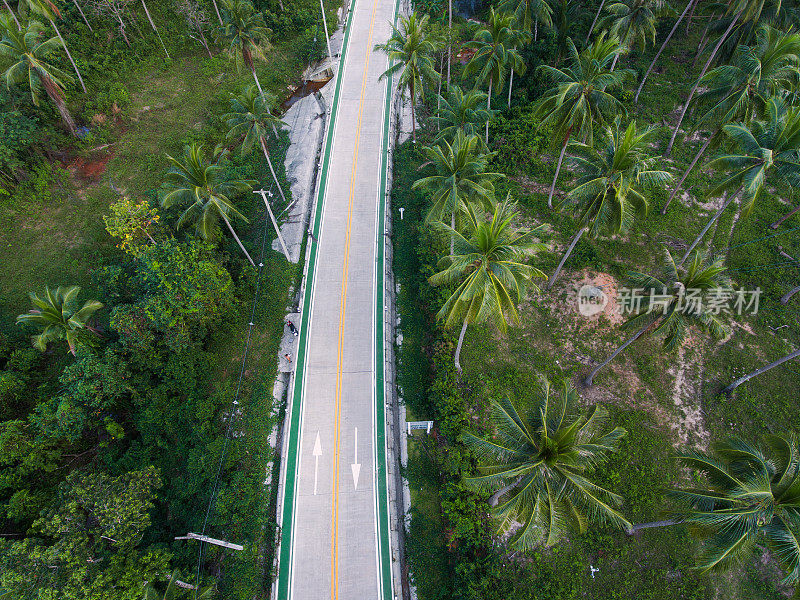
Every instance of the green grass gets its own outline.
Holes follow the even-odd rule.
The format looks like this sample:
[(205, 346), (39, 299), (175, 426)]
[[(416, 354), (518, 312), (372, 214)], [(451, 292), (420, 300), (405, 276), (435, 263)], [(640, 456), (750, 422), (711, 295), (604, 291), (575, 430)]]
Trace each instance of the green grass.
[[(760, 313), (730, 319), (736, 323), (732, 337), (721, 343), (695, 330), (682, 356), (663, 352), (660, 339), (643, 338), (597, 376), (593, 389), (581, 391), (584, 404), (603, 403), (610, 408), (614, 422), (629, 430), (621, 451), (600, 472), (598, 482), (623, 495), (625, 515), (634, 522), (657, 520), (670, 508), (663, 491), (681, 478), (671, 456), (680, 447), (708, 447), (714, 440), (735, 434), (752, 440), (765, 433), (797, 429), (799, 363), (787, 363), (744, 384), (729, 400), (718, 392), (739, 376), (780, 357), (800, 342), (800, 327), (796, 315), (797, 297), (784, 307), (777, 301), (798, 279), (797, 265), (773, 265), (785, 261), (780, 252), (800, 258), (799, 218), (792, 218), (775, 231), (768, 226), (791, 209), (792, 191), (778, 187), (776, 195), (791, 202), (790, 206), (767, 196), (746, 219), (732, 205), (699, 246), (724, 255), (736, 287), (762, 290)], [(651, 211), (624, 236), (581, 240), (551, 293), (530, 293), (520, 308), (522, 323), (504, 336), (487, 327), (469, 328), (463, 349), (464, 383), (474, 410), (502, 395), (524, 398), (539, 373), (580, 383), (593, 361), (602, 360), (631, 334), (605, 319), (590, 323), (576, 313), (573, 295), (579, 272), (602, 273), (621, 284), (629, 270), (650, 271), (659, 263), (663, 244), (671, 248), (677, 259), (715, 211), (673, 199), (666, 217), (658, 213), (669, 196), (669, 188), (650, 192)], [(551, 550), (536, 550), (508, 567), (537, 573), (516, 589), (518, 598), (539, 597), (557, 577), (564, 588), (553, 588), (552, 597), (608, 600), (633, 597), (651, 599), (775, 599), (788, 591), (778, 584), (782, 576), (773, 563), (754, 556), (740, 568), (723, 574), (702, 574), (692, 568), (698, 544), (684, 527), (643, 530), (634, 537), (600, 528)], [(442, 299), (423, 282), (435, 260), (416, 254), (419, 237), (407, 223), (396, 230), (395, 270), (404, 287), (398, 299), (404, 338), (412, 343), (400, 353), (399, 381), (412, 389), (413, 407), (426, 405), (416, 374), (403, 369), (403, 353), (414, 359), (435, 354), (433, 348), (419, 341), (425, 333), (422, 309), (435, 314)], [(682, 102), (702, 65), (690, 66), (703, 27), (697, 21), (688, 37), (681, 28), (650, 77), (637, 105), (627, 104), (630, 116), (641, 123), (674, 124), (673, 108)], [(553, 233), (544, 240), (562, 250), (576, 232), (570, 215), (546, 207), (546, 196), (520, 178), (520, 174), (542, 186), (549, 186), (553, 166), (533, 160), (525, 173), (515, 164), (494, 163), (510, 177), (496, 186), (499, 197), (509, 191), (518, 200), (524, 224), (548, 223)], [(421, 157), (409, 157), (401, 150), (396, 158), (395, 205), (406, 206), (406, 218), (426, 205), (405, 190), (420, 174)], [(670, 157), (659, 164), (679, 177), (702, 142), (685, 141), (680, 134)], [(435, 511), (431, 498), (416, 494), (411, 501), (423, 524), (419, 534), (425, 547), (433, 547), (428, 527)], [(696, 168), (683, 188), (704, 203), (715, 174)], [(657, 47), (638, 57), (621, 60), (620, 65), (644, 73)], [(550, 251), (531, 261), (550, 275), (561, 255)], [(653, 154), (662, 152), (672, 131), (665, 126)], [(567, 189), (572, 178), (568, 168), (563, 170), (559, 186)], [(417, 562), (421, 577), (432, 577), (427, 563)], [(672, 23), (660, 26), (659, 45)], [(593, 580), (589, 573), (589, 564), (601, 570)], [(430, 139), (424, 130), (419, 133), (420, 144)], [(687, 118), (682, 128), (690, 132), (692, 124)], [(678, 373), (686, 384), (678, 392)], [(459, 333), (446, 333), (448, 344)], [(419, 598), (438, 598), (426, 591)]]

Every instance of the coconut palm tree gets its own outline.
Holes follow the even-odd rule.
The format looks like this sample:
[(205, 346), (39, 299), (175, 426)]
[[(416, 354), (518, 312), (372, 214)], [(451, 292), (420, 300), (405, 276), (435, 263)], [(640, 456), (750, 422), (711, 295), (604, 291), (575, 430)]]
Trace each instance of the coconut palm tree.
[(9, 13), (17, 27), (18, 31), (19, 30), (23, 29), (17, 17), (9, 4), (7, 0), (3, 0), (3, 3), (5, 7)]
[(88, 324), (94, 313), (104, 306), (96, 300), (86, 300), (80, 308), (77, 299), (81, 289), (79, 286), (58, 287), (55, 291), (46, 286), (44, 295), (40, 296), (33, 292), (28, 295), (36, 308), (16, 318), (17, 324), (30, 324), (42, 330), (39, 334), (32, 336), (33, 346), (44, 353), (49, 343), (66, 340), (70, 354), (76, 355), (76, 348), (79, 343), (90, 343), (89, 333), (93, 331)]
[(718, 67), (708, 72), (701, 82), (705, 90), (697, 98), (696, 103), (708, 107), (705, 113), (701, 116), (695, 129), (712, 128), (712, 134), (705, 140), (676, 185), (661, 213), (666, 214), (667, 208), (698, 161), (708, 148), (717, 145), (723, 138), (723, 126), (737, 121), (748, 123), (754, 118), (762, 118), (769, 98), (792, 86), (800, 59), (800, 35), (787, 33), (765, 26), (758, 30), (756, 46), (739, 46), (731, 64)]
[(518, 25), (524, 30), (529, 31), (533, 28), (534, 36), (533, 38), (535, 42), (538, 37), (538, 28), (540, 23), (547, 27), (552, 27), (553, 24), (552, 19), (553, 9), (546, 0), (501, 0), (498, 7), (500, 11), (513, 14)]
[(552, 198), (567, 146), (573, 134), (584, 139), (584, 143), (592, 144), (594, 126), (612, 121), (620, 113), (627, 114), (624, 105), (610, 93), (621, 88), (626, 79), (633, 76), (633, 71), (625, 69), (611, 73), (609, 66), (620, 51), (619, 43), (613, 39), (609, 40), (600, 35), (591, 45), (579, 54), (572, 40), (568, 39), (569, 66), (562, 69), (544, 65), (538, 68), (557, 85), (545, 93), (537, 103), (534, 114), (541, 121), (543, 126), (551, 126), (553, 146), (560, 143), (561, 149), (555, 173), (548, 197), (548, 206), (552, 208)]
[[(702, 80), (723, 44), (737, 25), (737, 23), (744, 22), (758, 23), (762, 12), (769, 0), (731, 0), (727, 5), (726, 14), (730, 19), (730, 23), (718, 40), (702, 69), (696, 82), (690, 92), (685, 103), (683, 104), (679, 118), (665, 152), (665, 156), (670, 154), (677, 135), (690, 104)], [(778, 12), (780, 8), (780, 2), (778, 2)]]
[(669, 173), (653, 168), (656, 160), (649, 156), (650, 145), (657, 133), (655, 128), (638, 129), (635, 121), (631, 122), (626, 129), (622, 129), (621, 120), (618, 116), (612, 126), (607, 126), (603, 135), (595, 147), (582, 144), (573, 144), (571, 161), (579, 176), (577, 183), (566, 196), (562, 206), (570, 207), (579, 224), (578, 230), (548, 284), (547, 289), (551, 288), (579, 239), (587, 232), (593, 237), (618, 234), (628, 229), (636, 216), (645, 216), (648, 208), (646, 190), (655, 186), (662, 186), (672, 178)]
[(221, 218), (250, 263), (254, 263), (232, 226), (229, 218), (235, 217), (247, 222), (246, 218), (233, 206), (232, 197), (252, 189), (258, 182), (251, 180), (224, 180), (223, 175), (223, 168), (220, 164), (221, 156), (209, 162), (204, 156), (203, 146), (195, 142), (185, 147), (182, 161), (167, 154), (168, 161), (173, 165), (166, 173), (161, 195), (161, 205), (167, 208), (177, 204), (187, 206), (177, 222), (178, 229), (190, 224), (195, 224), (197, 233), (204, 239), (214, 241), (219, 236), (218, 221)]
[(664, 336), (663, 348), (670, 352), (682, 344), (691, 325), (695, 325), (717, 337), (722, 337), (728, 330), (722, 318), (722, 313), (714, 308), (713, 302), (703, 302), (710, 298), (725, 299), (730, 289), (729, 279), (722, 274), (725, 270), (722, 258), (712, 259), (697, 251), (686, 268), (676, 263), (669, 250), (665, 248), (660, 272), (657, 277), (635, 271), (629, 274), (630, 294), (621, 298), (622, 310), (636, 313), (624, 323), (623, 328), (636, 328), (636, 333), (615, 350), (607, 359), (596, 367), (585, 380), (586, 386), (591, 386), (597, 373), (630, 345), (648, 331), (654, 335), (660, 334)]
[(272, 114), (270, 110), (270, 104), (274, 101), (274, 97), (261, 95), (255, 86), (251, 85), (240, 94), (231, 99), (231, 112), (223, 116), (229, 127), (228, 138), (242, 139), (241, 154), (245, 155), (250, 153), (258, 142), (266, 159), (276, 185), (284, 202), (287, 201), (273, 166), (266, 142), (269, 127), (277, 136), (277, 125), (281, 123), (280, 119)]
[[(655, 65), (658, 59), (663, 52), (669, 42), (686, 14), (691, 11), (692, 14), (700, 0), (690, 0), (678, 18), (653, 59), (645, 73), (635, 94), (634, 99), (634, 103), (638, 103), (638, 99), (641, 92), (648, 77)], [(687, 25), (687, 36), (688, 34), (688, 23)]]
[(168, 59), (170, 58), (169, 53), (151, 16), (147, 6), (145, 0), (141, 0), (147, 18), (151, 27), (156, 33)]
[[(481, 128), (499, 111), (486, 109), (487, 97), (486, 93), (476, 89), (471, 90), (465, 94), (459, 86), (453, 85), (448, 88), (448, 95), (439, 97), (440, 107), (432, 118), (439, 128), (434, 143), (439, 143), (444, 140), (452, 144), (458, 132), (462, 131), (467, 136), (479, 135)], [(480, 138), (483, 149), (488, 149), (484, 141)]]
[(20, 0), (20, 4), (27, 7), (33, 12), (40, 15), (49, 21), (61, 43), (74, 70), (82, 87), (85, 94), (87, 90), (79, 70), (56, 24), (55, 20), (61, 18), (61, 13), (58, 6), (58, 0)]
[(19, 31), (7, 16), (0, 16), (0, 31), (2, 35), (0, 42), (0, 55), (7, 57), (12, 64), (1, 74), (8, 87), (25, 84), (29, 85), (34, 105), (39, 106), (39, 93), (42, 88), (58, 110), (64, 124), (73, 135), (77, 135), (77, 128), (64, 99), (64, 82), (72, 81), (71, 77), (47, 61), (50, 55), (63, 45), (58, 37), (42, 38), (44, 27), (38, 21), (30, 21)]
[[(493, 93), (499, 93), (504, 87), (506, 75), (510, 72), (525, 73), (525, 64), (516, 47), (529, 39), (529, 33), (514, 28), (514, 15), (497, 12), (491, 6), (488, 26), (479, 28), (467, 46), (474, 50), (474, 55), (464, 69), (464, 78), (476, 76), (476, 86), (488, 83), (487, 110), (491, 110), (491, 98)], [(488, 145), (488, 120), (486, 126), (486, 142)], [(509, 84), (509, 106), (512, 80)]]
[[(798, 349), (750, 373), (737, 379), (723, 390), (726, 395), (730, 395), (737, 387), (755, 377), (790, 360), (800, 357), (800, 349)], [(781, 302), (785, 304), (784, 300), (787, 296), (791, 297), (792, 294), (800, 290), (798, 286), (782, 297)]]
[[(609, 37), (618, 39), (622, 48), (628, 53), (635, 45), (639, 47), (640, 52), (644, 52), (649, 39), (655, 44), (656, 30), (656, 23), (659, 18), (673, 12), (665, 0), (618, 0), (607, 7), (608, 16), (601, 22), (601, 26), (608, 30)], [(615, 57), (610, 70), (614, 71), (618, 59), (622, 53), (620, 52)]]
[(754, 444), (735, 437), (718, 444), (710, 454), (692, 451), (678, 455), (679, 462), (703, 477), (702, 483), (695, 487), (672, 490), (670, 495), (685, 506), (681, 522), (697, 527), (707, 534), (697, 566), (703, 570), (728, 567), (743, 559), (759, 544), (764, 544), (787, 574), (782, 583), (792, 585), (800, 581), (800, 455), (800, 446), (795, 433), (782, 436), (766, 435), (761, 444)]
[[(413, 184), (412, 189), (423, 187), (433, 191), (432, 205), (426, 218), (426, 223), (444, 221), (450, 214), (451, 229), (456, 229), (459, 214), (467, 215), (469, 201), (478, 201), (484, 209), (489, 208), (494, 195), (492, 180), (499, 178), (501, 174), (487, 171), (491, 155), (482, 152), (480, 137), (473, 135), (467, 136), (459, 129), (452, 144), (444, 140), (437, 146), (422, 148), (425, 155), (438, 174), (419, 179)], [(451, 255), (455, 238), (451, 238)]]
[(437, 318), (442, 319), (448, 328), (460, 322), (462, 326), (453, 360), (457, 371), (461, 373), (460, 354), (466, 329), (469, 325), (490, 322), (505, 333), (508, 322), (519, 323), (519, 317), (516, 305), (524, 297), (527, 285), (533, 277), (545, 277), (541, 271), (523, 262), (525, 253), (543, 249), (544, 245), (533, 242), (533, 237), (540, 232), (541, 226), (531, 230), (513, 228), (512, 222), (517, 215), (515, 204), (508, 198), (503, 202), (497, 203), (490, 220), (473, 210), (467, 211), (467, 223), (464, 233), (442, 224), (442, 228), (455, 238), (455, 246), (446, 268), (430, 277), (429, 282), (435, 286), (456, 284), (456, 288), (437, 314)]
[(703, 238), (712, 225), (741, 192), (741, 215), (747, 218), (755, 203), (762, 196), (766, 182), (771, 182), (773, 186), (779, 181), (794, 187), (800, 185), (800, 107), (787, 108), (781, 99), (772, 98), (766, 104), (765, 121), (756, 121), (749, 127), (743, 124), (727, 125), (723, 127), (724, 133), (738, 150), (739, 154), (724, 154), (709, 162), (708, 168), (729, 173), (722, 181), (708, 192), (711, 197), (724, 192), (729, 196), (687, 250), (682, 263)]
[(400, 27), (392, 26), (392, 34), (385, 44), (377, 44), (374, 48), (387, 54), (391, 66), (381, 75), (381, 79), (399, 74), (396, 84), (401, 93), (408, 91), (412, 110), (412, 136), (416, 141), (416, 120), (414, 114), (417, 97), (424, 99), (426, 86), (432, 85), (439, 81), (441, 75), (436, 71), (434, 57), (439, 48), (440, 40), (428, 34), (427, 29), (429, 17), (425, 15), (420, 16), (413, 12), (409, 17), (401, 17)]
[(255, 59), (265, 60), (265, 53), (271, 46), (269, 41), (272, 31), (266, 26), (263, 15), (257, 11), (250, 0), (222, 0), (223, 12), (220, 36), (227, 46), (227, 52), (238, 61), (240, 57), (244, 64), (251, 72), (259, 92), (263, 97), (264, 93), (255, 69)]
[(468, 432), (463, 439), (478, 457), (480, 476), (466, 479), (468, 484), (480, 490), (494, 493), (489, 502), (503, 532), (513, 531), (509, 543), (519, 550), (528, 550), (542, 543), (551, 546), (571, 533), (584, 534), (590, 522), (606, 524), (625, 529), (631, 525), (618, 510), (623, 501), (620, 496), (592, 482), (592, 477), (610, 454), (618, 450), (619, 442), (627, 433), (622, 427), (610, 428), (606, 411), (600, 406), (594, 406), (584, 415), (575, 412), (580, 397), (568, 381), (556, 390), (543, 375), (531, 398), (521, 410), (508, 398), (491, 403), (490, 429), (481, 437)]

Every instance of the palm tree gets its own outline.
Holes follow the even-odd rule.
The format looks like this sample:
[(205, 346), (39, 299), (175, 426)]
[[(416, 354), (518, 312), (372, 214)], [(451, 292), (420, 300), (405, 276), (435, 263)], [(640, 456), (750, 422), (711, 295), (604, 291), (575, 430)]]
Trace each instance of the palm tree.
[[(670, 155), (675, 140), (689, 106), (705, 74), (725, 41), (738, 23), (747, 21), (757, 23), (768, 0), (731, 0), (727, 5), (726, 14), (730, 16), (730, 23), (717, 42), (703, 68), (686, 101), (683, 105), (679, 118), (665, 152), (665, 156)], [(777, 6), (780, 7), (780, 1)]]
[(444, 320), (446, 328), (458, 323), (462, 325), (454, 357), (455, 368), (461, 374), (460, 354), (466, 330), (469, 324), (491, 322), (505, 333), (508, 321), (519, 323), (519, 317), (516, 305), (525, 295), (526, 286), (533, 277), (545, 277), (541, 271), (522, 262), (525, 253), (543, 249), (544, 245), (531, 241), (540, 232), (541, 226), (531, 230), (517, 229), (512, 226), (512, 222), (517, 215), (515, 204), (508, 199), (496, 205), (490, 221), (472, 210), (468, 210), (468, 224), (465, 235), (445, 225), (440, 225), (455, 238), (455, 247), (447, 267), (428, 278), (433, 286), (457, 284), (456, 288), (437, 314), (437, 318)]
[(61, 18), (61, 13), (58, 7), (58, 0), (21, 0), (20, 3), (25, 2), (30, 9), (35, 13), (40, 15), (49, 21), (61, 43), (74, 70), (82, 87), (83, 92), (86, 93), (87, 91), (80, 72), (56, 24), (55, 19)]
[(766, 104), (765, 121), (756, 121), (749, 127), (743, 124), (727, 125), (723, 127), (724, 133), (739, 150), (738, 154), (722, 155), (709, 162), (707, 168), (730, 173), (719, 184), (709, 191), (710, 197), (725, 191), (729, 196), (687, 250), (682, 263), (702, 239), (713, 224), (741, 191), (741, 213), (745, 218), (749, 215), (756, 201), (761, 197), (766, 182), (775, 179), (795, 188), (800, 184), (800, 107), (787, 108), (781, 99), (772, 98)]
[(79, 309), (77, 298), (81, 290), (79, 286), (58, 287), (55, 291), (46, 286), (42, 298), (33, 292), (28, 295), (37, 309), (31, 309), (28, 313), (17, 316), (16, 322), (35, 326), (43, 330), (32, 338), (34, 347), (43, 352), (47, 349), (49, 343), (64, 340), (68, 343), (68, 352), (76, 356), (76, 347), (79, 342), (89, 343), (88, 333), (91, 329), (88, 323), (96, 311), (104, 306), (96, 300), (87, 300)]
[(231, 99), (231, 112), (223, 116), (229, 126), (228, 138), (237, 139), (242, 139), (241, 155), (249, 154), (258, 141), (266, 159), (276, 185), (284, 202), (287, 201), (274, 169), (266, 143), (269, 127), (277, 136), (277, 124), (281, 123), (280, 119), (273, 115), (270, 110), (270, 104), (275, 99), (271, 96), (264, 96), (260, 94), (255, 86), (251, 85), (240, 94)]
[(548, 284), (547, 289), (551, 288), (566, 261), (582, 235), (587, 232), (593, 237), (618, 234), (628, 229), (636, 216), (644, 216), (647, 212), (648, 204), (644, 188), (662, 185), (672, 178), (668, 172), (653, 169), (656, 160), (648, 155), (649, 146), (658, 131), (653, 128), (637, 129), (636, 121), (631, 122), (624, 131), (621, 126), (621, 119), (617, 117), (612, 126), (607, 127), (596, 148), (583, 144), (574, 144), (570, 147), (573, 153), (572, 162), (580, 175), (576, 185), (567, 195), (562, 205), (569, 206), (579, 223), (578, 230)]
[(724, 125), (737, 121), (748, 123), (755, 117), (763, 117), (769, 98), (792, 86), (792, 78), (797, 74), (797, 67), (800, 62), (800, 35), (785, 33), (767, 26), (758, 29), (757, 44), (753, 47), (739, 46), (731, 64), (718, 67), (708, 72), (700, 83), (707, 89), (699, 95), (696, 102), (709, 107), (698, 123), (695, 129), (711, 126), (713, 131), (703, 144), (681, 177), (662, 210), (663, 215), (690, 172), (707, 149), (721, 141)]
[(7, 0), (3, 0), (3, 3), (5, 7), (10, 14), (17, 27), (18, 31), (19, 30), (23, 29), (19, 21)]
[(151, 16), (147, 6), (145, 0), (141, 0), (144, 9), (148, 20), (152, 28), (156, 33), (168, 59), (170, 58), (170, 56), (154, 22)]
[(428, 15), (419, 16), (414, 12), (408, 17), (401, 17), (400, 27), (392, 26), (392, 34), (385, 44), (375, 44), (375, 50), (386, 52), (391, 66), (380, 76), (382, 78), (399, 74), (396, 84), (401, 93), (408, 91), (412, 110), (412, 136), (416, 141), (416, 121), (414, 115), (415, 102), (418, 96), (424, 99), (425, 87), (437, 83), (441, 76), (436, 70), (434, 64), (434, 54), (438, 51), (439, 40), (429, 35), (427, 31)]
[(39, 106), (39, 92), (42, 87), (58, 110), (64, 124), (73, 135), (77, 135), (77, 128), (65, 102), (63, 93), (64, 83), (72, 81), (71, 77), (47, 61), (50, 54), (62, 46), (60, 39), (56, 37), (41, 39), (45, 29), (38, 21), (29, 21), (23, 29), (19, 30), (13, 25), (8, 17), (0, 16), (0, 29), (3, 35), (0, 41), (0, 55), (8, 57), (12, 64), (4, 71), (2, 76), (7, 86), (26, 84), (30, 86), (31, 94), (34, 105)]
[(540, 22), (547, 27), (553, 27), (552, 16), (553, 10), (546, 0), (501, 0), (498, 7), (500, 11), (513, 14), (518, 25), (526, 31), (530, 31), (533, 24), (534, 36), (534, 42), (538, 37), (538, 27)]
[[(790, 360), (800, 357), (800, 349), (798, 349), (748, 374), (739, 378), (725, 388), (722, 392), (723, 393), (729, 396), (734, 390), (742, 384), (759, 375)], [(783, 297), (790, 296), (797, 292), (799, 288), (792, 288), (794, 289)], [(781, 301), (785, 304), (782, 297)]]
[(266, 26), (263, 15), (257, 11), (249, 0), (222, 0), (223, 12), (223, 24), (220, 29), (220, 33), (228, 47), (227, 52), (238, 60), (240, 55), (247, 68), (251, 71), (259, 92), (263, 97), (264, 93), (256, 72), (254, 59), (266, 60), (265, 52), (271, 47), (268, 39), (272, 34), (271, 30)]
[[(673, 12), (665, 0), (618, 0), (607, 7), (608, 15), (602, 22), (602, 26), (608, 29), (609, 37), (617, 38), (625, 51), (629, 51), (635, 46), (639, 46), (640, 52), (644, 52), (649, 38), (655, 44), (656, 30), (656, 23), (659, 18)], [(610, 70), (613, 71), (621, 52), (615, 56)]]
[(219, 164), (219, 160), (209, 161), (205, 159), (202, 145), (195, 142), (185, 147), (183, 160), (176, 159), (169, 155), (166, 156), (172, 166), (166, 174), (162, 192), (161, 203), (165, 208), (178, 204), (188, 205), (177, 222), (178, 229), (194, 222), (198, 234), (204, 239), (214, 241), (218, 236), (218, 220), (220, 216), (253, 267), (254, 263), (232, 226), (229, 217), (237, 217), (247, 222), (246, 218), (233, 206), (231, 198), (252, 188), (258, 182), (250, 180), (236, 180), (228, 181), (223, 179), (223, 167)]
[[(638, 103), (638, 99), (641, 92), (648, 77), (655, 65), (657, 60), (663, 52), (669, 42), (686, 14), (691, 10), (693, 14), (695, 8), (700, 0), (690, 0), (678, 18), (656, 54), (645, 73), (635, 94), (634, 99), (634, 103)], [(687, 36), (688, 34), (688, 23), (687, 25)]]
[(79, 12), (83, 21), (91, 32), (95, 32), (94, 31), (85, 14), (78, 0), (73, 0), (73, 4), (75, 5)]
[[(498, 173), (487, 172), (489, 162), (491, 155), (482, 152), (480, 138), (475, 135), (466, 136), (460, 129), (451, 144), (444, 140), (437, 146), (423, 148), (423, 152), (438, 174), (419, 179), (413, 184), (412, 189), (423, 187), (433, 190), (432, 205), (426, 218), (426, 223), (444, 221), (448, 213), (451, 218), (451, 229), (456, 230), (458, 214), (468, 214), (468, 203), (473, 200), (479, 201), (487, 209), (495, 195), (492, 180), (502, 176)], [(455, 238), (451, 237), (450, 252), (453, 253)]]
[[(448, 88), (448, 96), (440, 96), (440, 107), (432, 118), (440, 128), (433, 143), (439, 143), (444, 140), (452, 143), (459, 131), (463, 131), (466, 136), (478, 135), (485, 123), (490, 120), (497, 111), (486, 109), (487, 93), (474, 89), (465, 94), (459, 86), (454, 85)], [(488, 149), (485, 143), (481, 140), (484, 149)]]
[(699, 528), (708, 535), (697, 566), (704, 571), (727, 567), (746, 557), (759, 543), (764, 543), (787, 574), (783, 584), (797, 584), (800, 579), (800, 459), (800, 447), (796, 433), (783, 436), (767, 435), (761, 444), (754, 444), (735, 437), (717, 445), (710, 454), (693, 451), (680, 454), (678, 458), (683, 465), (703, 475), (703, 482), (697, 487), (674, 490), (669, 494), (687, 507), (681, 521)]
[[(476, 86), (488, 82), (487, 110), (491, 110), (491, 99), (493, 92), (498, 93), (503, 89), (507, 72), (522, 74), (525, 70), (525, 64), (516, 48), (517, 45), (524, 43), (529, 39), (529, 33), (513, 28), (514, 18), (513, 14), (497, 13), (491, 6), (488, 25), (477, 30), (472, 41), (466, 45), (474, 50), (474, 55), (464, 70), (464, 79), (476, 74)], [(490, 124), (486, 121), (486, 142), (488, 145), (488, 128)], [(513, 78), (509, 85), (509, 106), (511, 88)]]
[(695, 253), (687, 267), (676, 264), (669, 250), (665, 248), (661, 269), (657, 277), (634, 271), (629, 275), (631, 294), (622, 299), (622, 309), (637, 313), (626, 321), (623, 328), (637, 328), (636, 333), (619, 347), (603, 362), (596, 367), (585, 380), (586, 386), (591, 386), (597, 373), (630, 345), (647, 332), (664, 335), (663, 348), (670, 352), (681, 345), (685, 339), (688, 327), (694, 324), (716, 337), (722, 337), (727, 329), (719, 313), (709, 304), (703, 305), (703, 294), (714, 297), (723, 298), (730, 287), (728, 279), (723, 275), (724, 269), (722, 257), (712, 260), (699, 252)]
[(544, 65), (538, 68), (551, 78), (556, 86), (547, 91), (537, 103), (534, 115), (541, 120), (543, 126), (551, 125), (553, 129), (553, 145), (561, 141), (561, 149), (555, 173), (548, 197), (548, 206), (552, 208), (552, 198), (567, 146), (573, 134), (583, 138), (584, 143), (592, 144), (594, 125), (612, 121), (619, 113), (628, 114), (621, 102), (610, 93), (622, 87), (625, 80), (633, 75), (632, 70), (609, 71), (609, 65), (620, 51), (619, 43), (613, 39), (609, 40), (601, 36), (579, 54), (572, 40), (568, 38), (569, 67), (562, 69)]
[(465, 442), (478, 457), (480, 476), (467, 479), (469, 485), (494, 494), (490, 499), (491, 511), (500, 523), (500, 530), (506, 532), (517, 526), (510, 540), (512, 546), (521, 550), (528, 550), (542, 543), (550, 547), (571, 533), (584, 533), (590, 521), (628, 529), (630, 524), (618, 510), (623, 498), (590, 481), (597, 469), (618, 447), (626, 432), (622, 427), (610, 428), (606, 411), (601, 406), (593, 406), (586, 415), (574, 414), (580, 398), (568, 381), (557, 391), (543, 375), (531, 401), (522, 412), (508, 398), (493, 402), (491, 406), (490, 429), (482, 438), (470, 433), (465, 434)]
[[(183, 592), (180, 586), (179, 574), (176, 569), (172, 574), (168, 582), (163, 594), (157, 591), (152, 582), (147, 582), (142, 600), (176, 600)], [(210, 600), (213, 596), (213, 587), (209, 586), (200, 590), (196, 595), (192, 596), (193, 600)]]

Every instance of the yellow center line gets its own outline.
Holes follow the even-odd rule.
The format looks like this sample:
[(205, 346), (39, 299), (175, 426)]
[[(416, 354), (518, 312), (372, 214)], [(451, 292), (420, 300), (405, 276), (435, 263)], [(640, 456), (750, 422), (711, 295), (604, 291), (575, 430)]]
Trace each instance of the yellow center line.
[(372, 10), (361, 90), (353, 155), (348, 204), (348, 211), (342, 277), (342, 292), (340, 309), (336, 387), (335, 394), (335, 411), (332, 500), (331, 535), (331, 600), (338, 600), (338, 498), (341, 398), (343, 371), (343, 342), (347, 292), (347, 286), (353, 205), (354, 201), (358, 155), (366, 87), (368, 72), (372, 50), (372, 41), (378, 0), (374, 0)]

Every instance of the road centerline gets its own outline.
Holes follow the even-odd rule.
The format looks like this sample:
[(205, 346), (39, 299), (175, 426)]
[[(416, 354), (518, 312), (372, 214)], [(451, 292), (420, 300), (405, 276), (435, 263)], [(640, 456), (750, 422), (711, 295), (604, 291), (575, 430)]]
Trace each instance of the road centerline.
[(340, 309), (335, 404), (332, 500), (331, 531), (331, 600), (338, 600), (338, 502), (340, 438), (341, 402), (343, 371), (344, 330), (346, 311), (347, 289), (353, 206), (355, 195), (356, 178), (366, 87), (373, 44), (374, 25), (377, 12), (378, 0), (373, 0), (373, 4), (362, 78), (357, 122), (355, 136), (348, 203), (348, 210), (342, 276), (342, 291)]

